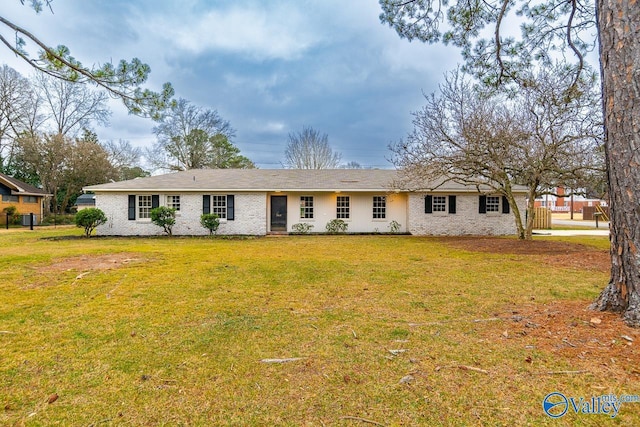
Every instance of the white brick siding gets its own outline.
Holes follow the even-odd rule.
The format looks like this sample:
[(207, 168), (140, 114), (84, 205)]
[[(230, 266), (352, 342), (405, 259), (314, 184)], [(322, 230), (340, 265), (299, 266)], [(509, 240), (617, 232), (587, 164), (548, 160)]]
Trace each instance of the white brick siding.
[[(425, 213), (425, 193), (411, 193), (409, 197), (409, 207), (408, 211), (409, 223), (409, 233), (416, 235), (516, 235), (515, 219), (512, 207), (509, 214), (497, 213), (490, 213), (482, 214), (478, 213), (479, 207), (479, 194), (450, 194), (456, 196), (456, 214), (451, 214), (444, 212), (436, 212), (429, 214)], [(526, 199), (522, 196), (517, 199), (520, 212), (524, 212)], [(443, 194), (433, 193), (434, 196)]]
[[(343, 192), (338, 193), (316, 192), (292, 192), (288, 193), (271, 193), (270, 195), (278, 196), (287, 195), (287, 228), (289, 232), (293, 231), (293, 225), (299, 223), (307, 223), (314, 226), (311, 232), (316, 233), (325, 232), (327, 223), (336, 218), (337, 196), (349, 196), (350, 217), (344, 220), (348, 225), (348, 232), (360, 233), (383, 232), (390, 232), (390, 222), (395, 221), (400, 224), (399, 232), (407, 232), (407, 195), (402, 193), (396, 194), (388, 194), (384, 192), (369, 193)], [(300, 196), (312, 196), (314, 204), (314, 219), (305, 219), (300, 217)], [(373, 196), (386, 196), (386, 219), (373, 219)]]
[[(98, 193), (96, 199), (96, 207), (102, 210), (109, 221), (97, 228), (96, 233), (100, 235), (159, 235), (164, 234), (162, 228), (157, 226), (147, 219), (128, 220), (128, 194)], [(266, 234), (267, 219), (266, 214), (266, 195), (262, 193), (244, 193), (235, 195), (235, 213), (233, 222), (222, 219), (217, 234), (239, 235), (262, 235)], [(176, 223), (173, 228), (173, 235), (205, 235), (210, 232), (200, 225), (200, 217), (203, 212), (203, 194), (198, 192), (193, 194), (180, 194), (180, 210), (176, 216)], [(165, 205), (167, 195), (179, 195), (177, 193), (160, 194), (160, 205)], [(150, 193), (138, 193), (137, 195)]]
[[(349, 232), (388, 232), (391, 221), (397, 221), (401, 226), (399, 232), (408, 232), (415, 235), (515, 235), (516, 230), (512, 208), (510, 214), (496, 213), (478, 214), (479, 198), (477, 193), (453, 193), (449, 194), (433, 193), (433, 195), (456, 195), (456, 214), (437, 212), (429, 214), (424, 213), (425, 193), (379, 193), (291, 192), (285, 193), (242, 192), (234, 194), (235, 210), (233, 221), (222, 220), (217, 234), (226, 235), (266, 235), (270, 230), (270, 195), (287, 196), (287, 231), (293, 231), (292, 226), (297, 223), (311, 223), (314, 227), (312, 232), (324, 232), (327, 222), (336, 217), (336, 196), (350, 196), (350, 217), (347, 221)], [(163, 235), (162, 228), (155, 225), (148, 219), (128, 220), (128, 194), (151, 195), (151, 192), (125, 193), (97, 192), (96, 206), (106, 214), (108, 222), (97, 229), (97, 235)], [(166, 205), (166, 195), (180, 195), (180, 208), (173, 231), (173, 235), (205, 235), (209, 232), (199, 224), (203, 208), (203, 193), (159, 193), (160, 205)], [(300, 196), (314, 196), (314, 219), (300, 219)], [(372, 219), (373, 196), (387, 196), (386, 219)], [(522, 196), (518, 198), (519, 211), (524, 212), (526, 199)], [(217, 193), (204, 193), (212, 195)]]

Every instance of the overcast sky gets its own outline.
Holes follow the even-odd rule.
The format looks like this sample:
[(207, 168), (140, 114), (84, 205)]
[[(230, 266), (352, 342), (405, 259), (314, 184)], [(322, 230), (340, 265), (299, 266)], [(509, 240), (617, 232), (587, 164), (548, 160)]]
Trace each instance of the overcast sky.
[[(30, 31), (50, 45), (64, 44), (70, 48), (72, 55), (86, 65), (137, 57), (150, 66), (152, 71), (147, 86), (157, 91), (167, 81), (173, 84), (177, 97), (186, 99), (199, 106), (216, 110), (237, 130), (233, 141), (259, 168), (281, 168), (288, 134), (309, 126), (328, 135), (331, 147), (342, 154), (343, 162), (355, 161), (366, 167), (390, 168), (388, 144), (404, 137), (411, 128), (411, 114), (424, 104), (423, 93), (434, 92), (446, 71), (452, 70), (461, 59), (458, 49), (438, 45), (432, 46), (400, 39), (393, 30), (381, 24), (378, 17), (380, 10), (377, 0), (135, 0), (86, 1), (82, 0), (54, 0), (52, 14), (48, 9), (37, 15), (18, 0), (4, 0), (1, 15)], [(154, 142), (153, 121), (129, 115), (119, 103), (114, 103), (110, 126), (94, 128), (101, 140), (125, 139), (137, 146), (149, 146)], [(5, 49), (2, 53), (3, 62), (28, 76), (33, 72)], [(4, 34), (10, 41), (13, 35)]]

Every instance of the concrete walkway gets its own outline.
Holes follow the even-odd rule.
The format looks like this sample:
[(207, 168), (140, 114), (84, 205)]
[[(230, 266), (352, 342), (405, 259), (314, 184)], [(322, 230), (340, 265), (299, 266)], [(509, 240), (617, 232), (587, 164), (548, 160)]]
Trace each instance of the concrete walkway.
[(569, 228), (570, 229), (556, 230), (533, 230), (534, 236), (571, 236), (582, 235), (605, 236), (609, 236), (609, 222), (605, 221), (598, 221), (598, 228), (596, 228), (596, 222), (594, 221), (573, 220), (565, 219), (554, 219), (552, 221), (553, 226), (565, 228)]

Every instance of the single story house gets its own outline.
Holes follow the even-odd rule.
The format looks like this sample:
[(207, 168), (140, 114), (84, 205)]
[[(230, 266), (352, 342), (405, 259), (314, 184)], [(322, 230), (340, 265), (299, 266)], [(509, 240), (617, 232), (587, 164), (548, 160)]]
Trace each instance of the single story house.
[[(42, 221), (44, 210), (44, 198), (52, 195), (45, 191), (23, 182), (6, 174), (0, 173), (0, 212), (5, 212), (5, 209), (14, 206), (18, 214), (23, 215), (34, 214), (38, 223)], [(1, 214), (0, 223), (6, 224), (6, 214)]]
[[(394, 231), (419, 235), (511, 235), (516, 233), (515, 221), (507, 199), (488, 192), (480, 193), (477, 188), (453, 183), (446, 183), (431, 191), (411, 191), (392, 187), (399, 174), (393, 170), (341, 169), (337, 170), (255, 169), (210, 169), (206, 170), (192, 170), (85, 187), (84, 190), (95, 193), (96, 207), (102, 210), (108, 219), (107, 223), (98, 227), (96, 231), (98, 235), (162, 235), (162, 229), (150, 222), (150, 210), (161, 205), (176, 209), (176, 222), (172, 233), (176, 235), (203, 235), (209, 232), (199, 224), (202, 213), (216, 213), (220, 219), (218, 234), (237, 235), (260, 235), (294, 232), (298, 223), (312, 226), (311, 232), (324, 232), (329, 221), (339, 218), (348, 224), (347, 232), (369, 233)], [(517, 189), (517, 198), (520, 211), (525, 212), (525, 190)]]

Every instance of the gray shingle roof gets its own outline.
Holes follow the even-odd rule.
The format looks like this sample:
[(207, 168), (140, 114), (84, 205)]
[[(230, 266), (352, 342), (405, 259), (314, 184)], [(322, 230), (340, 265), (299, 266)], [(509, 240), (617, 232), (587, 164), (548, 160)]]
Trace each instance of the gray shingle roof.
[[(84, 191), (103, 192), (162, 191), (201, 192), (205, 191), (218, 192), (232, 191), (236, 192), (245, 191), (349, 191), (353, 192), (376, 191), (394, 191), (393, 182), (399, 177), (396, 170), (361, 169), (312, 170), (298, 169), (198, 169), (173, 173), (85, 187)], [(446, 183), (437, 191), (476, 192), (475, 187), (469, 187), (454, 183)]]
[(5, 182), (12, 189), (14, 194), (18, 195), (41, 196), (50, 196), (50, 194), (43, 190), (21, 181), (17, 179), (2, 173), (0, 173), (0, 182)]

